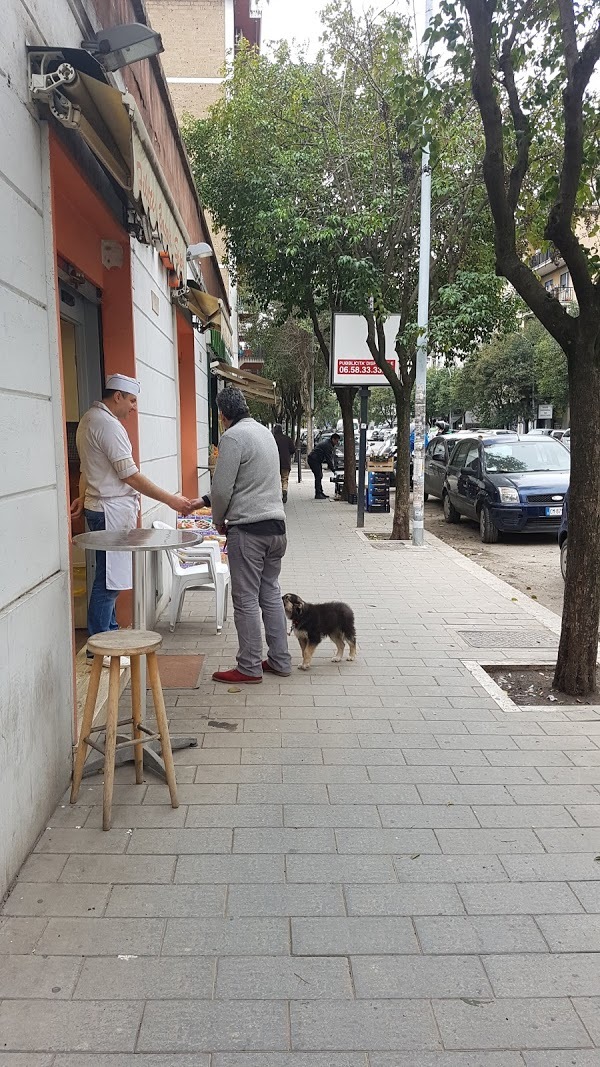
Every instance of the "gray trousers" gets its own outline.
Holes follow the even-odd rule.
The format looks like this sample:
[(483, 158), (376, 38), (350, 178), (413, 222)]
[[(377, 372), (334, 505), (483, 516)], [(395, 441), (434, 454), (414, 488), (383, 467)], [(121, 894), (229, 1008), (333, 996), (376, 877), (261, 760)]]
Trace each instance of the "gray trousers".
[(228, 529), (227, 545), (235, 623), (239, 646), (237, 657), (238, 668), (245, 676), (262, 677), (263, 644), (261, 622), (262, 617), (268, 649), (268, 661), (275, 670), (285, 674), (291, 673), (291, 657), (288, 649), (287, 622), (283, 607), (279, 579), (281, 564), (287, 546), (286, 535), (259, 535), (233, 526)]

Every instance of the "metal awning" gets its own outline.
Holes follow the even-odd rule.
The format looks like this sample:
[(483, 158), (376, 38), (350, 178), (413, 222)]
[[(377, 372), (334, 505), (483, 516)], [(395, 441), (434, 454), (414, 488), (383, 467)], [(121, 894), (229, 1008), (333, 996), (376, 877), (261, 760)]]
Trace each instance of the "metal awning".
[(225, 380), (238, 387), (247, 398), (259, 400), (272, 406), (276, 405), (276, 383), (261, 376), (219, 362), (211, 364), (211, 371), (215, 376)]
[(29, 54), (30, 70), (30, 88), (33, 99), (45, 102), (53, 116), (64, 126), (78, 131), (94, 153), (121, 187), (129, 193), (133, 190), (134, 164), (130, 110), (127, 105), (129, 98), (107, 82), (98, 64), (85, 52), (75, 49), (60, 51), (49, 49), (31, 49)]
[(126, 191), (129, 202), (140, 217), (147, 221), (144, 231), (148, 242), (163, 250), (180, 283), (186, 279), (186, 255), (189, 238), (177, 207), (174, 203), (142, 119), (132, 97), (109, 84), (102, 68), (84, 49), (30, 48), (28, 52), (30, 91), (33, 100), (45, 104), (54, 117), (61, 125), (79, 132), (95, 155), (120, 186)]
[(206, 327), (221, 331), (221, 316), (222, 308), (220, 300), (204, 291), (196, 282), (188, 279), (185, 297), (188, 308), (202, 323)]

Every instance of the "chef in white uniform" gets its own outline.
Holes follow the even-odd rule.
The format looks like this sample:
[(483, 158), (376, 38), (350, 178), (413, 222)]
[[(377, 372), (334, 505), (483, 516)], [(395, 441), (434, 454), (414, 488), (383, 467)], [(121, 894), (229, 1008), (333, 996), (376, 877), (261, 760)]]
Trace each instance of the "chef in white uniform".
[[(83, 511), (90, 530), (124, 531), (136, 528), (141, 493), (165, 504), (177, 512), (191, 511), (192, 502), (185, 496), (164, 491), (142, 475), (133, 459), (131, 442), (123, 424), (136, 409), (140, 386), (138, 380), (122, 374), (113, 374), (107, 378), (102, 400), (93, 404), (80, 420), (76, 439), (81, 468), (79, 496), (71, 506), (72, 517), (79, 517)], [(119, 591), (132, 588), (132, 562), (130, 553), (116, 552), (97, 552), (95, 576), (88, 609), (88, 631), (90, 635), (119, 628), (114, 611)]]

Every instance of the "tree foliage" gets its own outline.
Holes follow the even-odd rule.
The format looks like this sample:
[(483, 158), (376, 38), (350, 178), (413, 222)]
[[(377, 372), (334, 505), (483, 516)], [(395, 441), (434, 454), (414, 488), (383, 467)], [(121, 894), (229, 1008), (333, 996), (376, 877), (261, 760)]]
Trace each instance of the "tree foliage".
[(427, 414), (429, 419), (454, 417), (459, 422), (467, 411), (473, 412), (479, 424), (491, 428), (517, 428), (518, 423), (537, 419), (537, 410), (540, 403), (552, 403), (555, 422), (563, 419), (568, 409), (568, 378), (566, 357), (558, 344), (536, 320), (530, 319), (522, 328), (510, 334), (494, 338), (475, 352), (459, 367), (430, 367), (427, 376)]
[[(325, 360), (329, 359), (328, 339), (318, 317), (324, 312), (357, 311), (368, 317), (370, 345), (395, 394), (400, 445), (394, 536), (407, 537), (409, 516), (408, 429), (416, 347), (421, 154), (425, 123), (432, 148), (433, 234), (431, 281), (431, 342), (437, 353), (466, 355), (511, 315), (494, 270), (489, 212), (481, 184), (479, 132), (472, 104), (464, 92), (460, 104), (448, 108), (441, 93), (425, 93), (424, 71), (413, 48), (410, 22), (391, 7), (378, 14), (354, 15), (349, 0), (339, 0), (326, 10), (323, 50), (315, 63), (293, 60), (284, 44), (270, 58), (241, 47), (223, 98), (206, 121), (186, 121), (185, 134), (198, 186), (218, 225), (225, 229), (231, 259), (243, 266), (247, 281), (262, 308), (276, 300), (287, 313), (310, 318)], [(392, 370), (382, 345), (383, 322), (393, 311), (401, 316), (397, 342), (398, 372)]]
[[(597, 0), (444, 0), (429, 38), (433, 42), (443, 38), (451, 72), (446, 88), (450, 94), (458, 74), (470, 78), (484, 133), (483, 175), (494, 224), (496, 273), (506, 278), (567, 355), (572, 433), (569, 523), (569, 558), (555, 686), (573, 695), (595, 690), (600, 606), (600, 450), (596, 430), (600, 398), (600, 260), (596, 241), (600, 187), (600, 107), (591, 80), (600, 60), (600, 15)], [(547, 290), (531, 265), (530, 252), (541, 243), (561, 254), (570, 273), (579, 312), (575, 317)], [(444, 72), (441, 65), (437, 77), (438, 88), (443, 90)]]

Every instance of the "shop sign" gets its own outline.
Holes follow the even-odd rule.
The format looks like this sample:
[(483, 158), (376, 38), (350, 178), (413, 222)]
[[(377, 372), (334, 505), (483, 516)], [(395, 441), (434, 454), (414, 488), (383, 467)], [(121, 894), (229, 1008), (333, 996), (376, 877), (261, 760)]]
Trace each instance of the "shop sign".
[[(335, 314), (333, 318), (331, 367), (331, 385), (346, 385), (389, 386), (387, 379), (372, 357), (367, 342), (368, 323), (364, 316), (353, 314)], [(396, 315), (387, 319), (384, 325), (384, 330), (386, 341), (386, 361), (398, 374), (398, 360), (395, 350), (395, 343), (400, 323), (400, 317)]]

